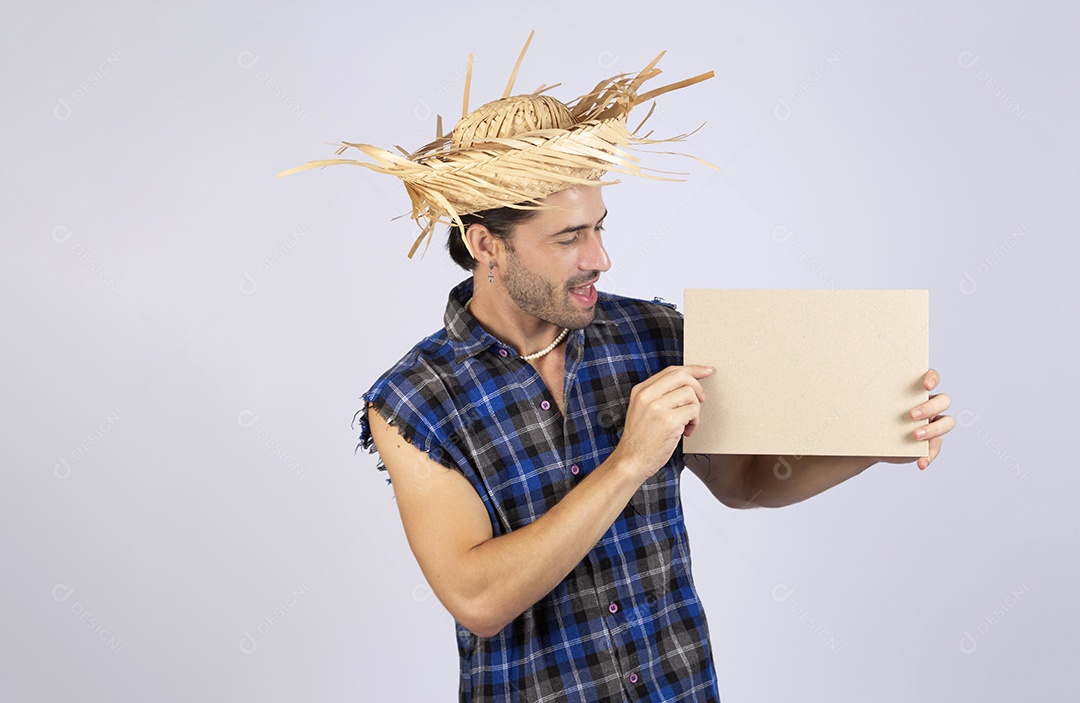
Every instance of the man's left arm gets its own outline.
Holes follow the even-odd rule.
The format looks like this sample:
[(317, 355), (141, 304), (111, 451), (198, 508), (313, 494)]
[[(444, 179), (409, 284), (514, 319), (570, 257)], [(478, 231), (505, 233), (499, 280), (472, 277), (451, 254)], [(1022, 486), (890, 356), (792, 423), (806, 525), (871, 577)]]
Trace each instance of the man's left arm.
[[(686, 454), (687, 467), (702, 480), (716, 498), (730, 507), (739, 508), (762, 507), (780, 507), (796, 503), (818, 494), (860, 473), (876, 463), (910, 463), (914, 459), (909, 457), (793, 456), (750, 456)], [(928, 456), (917, 458), (918, 469), (925, 469), (940, 453), (943, 435), (952, 430), (955, 424), (952, 416), (942, 415), (952, 403), (947, 394), (937, 394), (910, 411), (911, 419), (930, 418), (930, 422), (913, 432), (916, 440), (928, 440)], [(940, 374), (931, 368), (924, 376), (924, 386), (930, 392), (940, 383)]]

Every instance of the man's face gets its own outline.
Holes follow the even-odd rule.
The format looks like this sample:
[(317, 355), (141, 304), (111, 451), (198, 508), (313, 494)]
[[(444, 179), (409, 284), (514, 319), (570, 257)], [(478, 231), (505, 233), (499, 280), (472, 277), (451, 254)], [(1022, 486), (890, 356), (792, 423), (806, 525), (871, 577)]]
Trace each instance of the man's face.
[(540, 210), (529, 220), (516, 226), (507, 243), (506, 261), (501, 280), (510, 298), (526, 313), (561, 327), (577, 329), (587, 326), (594, 317), (597, 298), (595, 284), (600, 274), (610, 268), (610, 261), (601, 239), (602, 225), (607, 212), (603, 202), (599, 186), (576, 186), (547, 196), (544, 202), (559, 208)]

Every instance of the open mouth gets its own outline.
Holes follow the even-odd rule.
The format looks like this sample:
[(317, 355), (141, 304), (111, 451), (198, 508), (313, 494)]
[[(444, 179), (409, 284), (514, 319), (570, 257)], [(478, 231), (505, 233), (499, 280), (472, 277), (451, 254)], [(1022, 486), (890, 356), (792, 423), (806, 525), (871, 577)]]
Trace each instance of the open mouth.
[(597, 293), (595, 288), (595, 284), (598, 279), (594, 279), (585, 285), (568, 289), (570, 296), (577, 301), (584, 307), (590, 307), (596, 304), (597, 298)]

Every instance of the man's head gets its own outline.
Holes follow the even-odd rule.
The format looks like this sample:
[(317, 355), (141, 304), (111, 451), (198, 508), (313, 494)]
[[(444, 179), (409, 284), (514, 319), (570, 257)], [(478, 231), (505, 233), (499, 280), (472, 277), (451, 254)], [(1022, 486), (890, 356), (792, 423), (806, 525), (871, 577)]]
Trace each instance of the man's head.
[[(610, 269), (610, 261), (602, 241), (602, 225), (607, 213), (599, 186), (576, 186), (548, 195), (543, 202), (553, 207), (536, 210), (501, 212), (493, 217), (487, 212), (484, 217), (467, 222), (466, 237), (477, 259), (470, 257), (456, 227), (452, 227), (448, 246), (455, 261), (475, 273), (476, 287), (496, 286), (490, 290), (529, 315), (561, 327), (582, 328), (591, 322), (595, 313), (596, 295), (595, 283), (601, 273)], [(490, 266), (496, 280), (489, 284), (486, 277)]]

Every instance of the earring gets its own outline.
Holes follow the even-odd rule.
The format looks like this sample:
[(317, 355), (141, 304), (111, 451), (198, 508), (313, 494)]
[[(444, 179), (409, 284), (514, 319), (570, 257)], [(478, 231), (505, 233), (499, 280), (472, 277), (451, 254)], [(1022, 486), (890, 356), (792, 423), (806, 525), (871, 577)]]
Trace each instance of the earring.
[(489, 283), (493, 283), (493, 271), (494, 263), (493, 261), (489, 261), (489, 268), (488, 279)]

